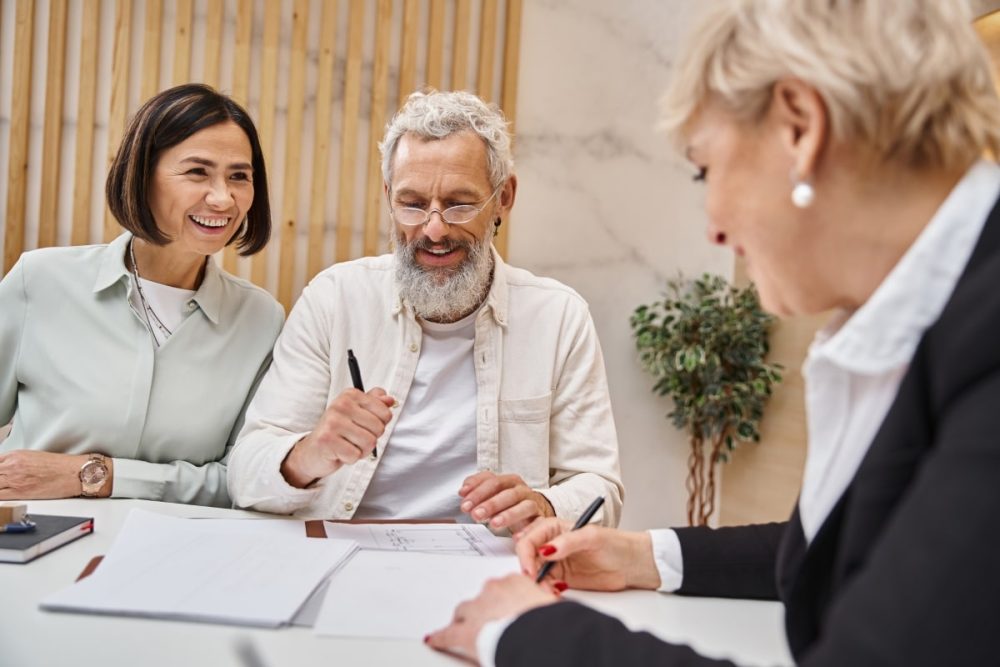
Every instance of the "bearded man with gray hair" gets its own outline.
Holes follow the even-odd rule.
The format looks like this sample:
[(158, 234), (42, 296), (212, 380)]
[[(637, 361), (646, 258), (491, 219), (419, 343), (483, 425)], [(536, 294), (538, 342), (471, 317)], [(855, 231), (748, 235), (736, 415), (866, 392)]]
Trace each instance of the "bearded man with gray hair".
[[(517, 187), (506, 123), (499, 111), (465, 92), (415, 92), (390, 123), (381, 146), (385, 195), (393, 222), (394, 253), (335, 264), (311, 281), (292, 311), (274, 349), (273, 364), (258, 389), (228, 464), (229, 492), (237, 506), (264, 511), (330, 519), (457, 519), (487, 523), (492, 529), (518, 531), (540, 515), (575, 519), (597, 495), (607, 500), (596, 520), (611, 527), (618, 524), (623, 496), (616, 438), (601, 350), (585, 301), (569, 287), (506, 265), (492, 246), (493, 235), (513, 206)], [(346, 350), (356, 353), (369, 392), (354, 388)]]

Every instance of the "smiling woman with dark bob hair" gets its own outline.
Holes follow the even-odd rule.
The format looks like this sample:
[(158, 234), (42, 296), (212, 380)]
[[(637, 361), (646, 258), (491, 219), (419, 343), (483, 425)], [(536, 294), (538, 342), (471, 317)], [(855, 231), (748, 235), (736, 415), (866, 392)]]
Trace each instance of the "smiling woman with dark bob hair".
[(226, 461), (248, 400), (268, 364), (271, 348), (283, 322), (283, 310), (267, 292), (220, 269), (211, 256), (233, 243), (244, 256), (261, 251), (269, 239), (271, 227), (266, 172), (257, 132), (244, 108), (205, 85), (189, 84), (168, 89), (147, 101), (130, 121), (105, 184), (108, 207), (125, 232), (109, 244), (26, 251), (0, 283), (0, 424), (13, 420), (11, 434), (0, 445), (0, 499), (21, 499), (110, 496), (227, 506)]

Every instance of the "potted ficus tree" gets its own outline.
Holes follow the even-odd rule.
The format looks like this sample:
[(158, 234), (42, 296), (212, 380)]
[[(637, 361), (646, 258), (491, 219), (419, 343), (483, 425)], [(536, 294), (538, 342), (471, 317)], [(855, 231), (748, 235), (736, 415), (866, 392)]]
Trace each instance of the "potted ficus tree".
[(675, 409), (667, 415), (674, 425), (688, 434), (690, 447), (686, 485), (688, 493), (687, 514), (689, 525), (705, 525), (715, 510), (715, 465), (726, 461), (738, 441), (759, 441), (759, 424), (773, 385), (781, 380), (781, 366), (764, 361), (769, 350), (768, 333), (774, 318), (763, 311), (754, 287), (736, 288), (721, 276), (706, 274), (695, 280), (676, 279), (670, 282), (663, 300), (638, 307), (630, 318), (642, 367), (655, 378), (654, 393), (672, 398)]

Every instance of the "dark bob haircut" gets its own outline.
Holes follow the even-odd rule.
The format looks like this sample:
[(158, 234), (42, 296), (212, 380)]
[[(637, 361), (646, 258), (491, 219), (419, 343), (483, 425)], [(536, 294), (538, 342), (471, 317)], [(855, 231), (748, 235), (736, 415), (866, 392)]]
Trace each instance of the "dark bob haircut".
[(165, 90), (147, 101), (131, 120), (112, 163), (106, 183), (106, 196), (109, 209), (121, 226), (139, 238), (157, 245), (165, 245), (171, 241), (158, 227), (148, 204), (150, 182), (159, 157), (164, 151), (182, 142), (203, 129), (228, 122), (237, 124), (248, 137), (252, 153), (254, 198), (244, 221), (229, 243), (236, 243), (241, 255), (251, 255), (263, 249), (269, 240), (271, 229), (270, 207), (264, 158), (256, 129), (246, 110), (228, 97), (203, 84), (185, 84)]

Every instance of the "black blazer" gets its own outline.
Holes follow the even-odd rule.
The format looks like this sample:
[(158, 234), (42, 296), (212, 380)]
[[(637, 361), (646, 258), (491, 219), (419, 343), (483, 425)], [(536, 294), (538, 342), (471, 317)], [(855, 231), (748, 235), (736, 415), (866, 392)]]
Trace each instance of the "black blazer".
[[(717, 529), (678, 529), (684, 561), (683, 595), (778, 598), (784, 603), (787, 638), (797, 664), (828, 667), (1000, 665), (1000, 206), (994, 207), (964, 272), (938, 321), (925, 332), (893, 403), (857, 473), (808, 548), (796, 510), (787, 523)], [(700, 657), (689, 648), (664, 643), (645, 633), (632, 633), (615, 620), (575, 603), (560, 603), (526, 613), (508, 628), (498, 646), (497, 665), (693, 665), (732, 664)]]

